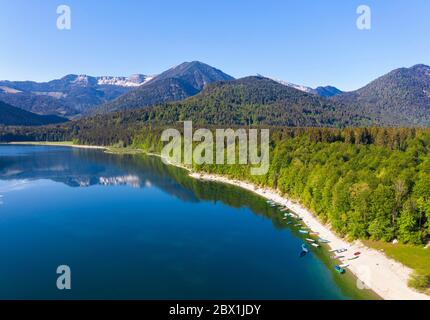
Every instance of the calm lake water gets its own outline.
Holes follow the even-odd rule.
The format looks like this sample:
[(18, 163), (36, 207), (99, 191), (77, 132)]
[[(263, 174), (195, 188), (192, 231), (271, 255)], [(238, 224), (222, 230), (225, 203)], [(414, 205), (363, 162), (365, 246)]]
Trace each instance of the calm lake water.
[[(65, 147), (2, 145), (0, 152), (0, 299), (238, 299), (356, 299), (373, 297), (370, 293), (356, 289), (354, 279), (348, 275), (340, 275), (334, 272), (332, 263), (322, 249), (313, 249), (310, 254), (300, 258), (302, 238), (294, 229), (287, 226), (280, 212), (269, 206), (263, 198), (235, 187), (222, 184), (197, 181), (188, 177), (184, 170), (164, 165), (157, 157), (109, 155), (99, 150), (74, 149)], [(61, 291), (56, 288), (57, 277), (56, 270), (59, 265), (67, 265), (71, 267), (72, 290)]]

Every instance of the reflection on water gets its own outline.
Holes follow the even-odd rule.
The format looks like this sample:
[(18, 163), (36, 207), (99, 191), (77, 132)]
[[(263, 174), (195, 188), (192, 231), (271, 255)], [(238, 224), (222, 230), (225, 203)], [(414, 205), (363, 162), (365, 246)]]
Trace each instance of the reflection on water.
[[(295, 231), (288, 228), (279, 211), (267, 205), (265, 200), (251, 193), (229, 185), (205, 182), (189, 178), (185, 170), (165, 165), (156, 157), (107, 154), (99, 150), (33, 146), (0, 146), (0, 258), (0, 298), (61, 298), (98, 299), (102, 298), (161, 299), (337, 299), (369, 297), (364, 293), (344, 284), (323, 258), (321, 252), (316, 250), (302, 258), (298, 255), (303, 241)], [(62, 264), (70, 265), (74, 277), (71, 293), (58, 292), (55, 287), (56, 267)]]
[[(99, 150), (81, 149), (72, 149), (61, 147), (2, 146), (0, 150), (0, 180), (15, 180), (19, 181), (45, 179), (63, 183), (71, 187), (87, 187), (95, 185), (103, 185), (107, 186), (124, 185), (140, 188), (155, 186), (184, 200), (196, 201), (195, 195), (179, 186), (178, 182), (172, 179), (166, 171), (166, 166), (157, 159), (150, 157), (107, 154)], [(28, 152), (28, 148), (35, 149), (41, 149), (45, 151)], [(171, 170), (180, 175), (185, 175), (181, 170)], [(13, 148), (14, 152), (10, 151), (2, 152), (6, 148)]]

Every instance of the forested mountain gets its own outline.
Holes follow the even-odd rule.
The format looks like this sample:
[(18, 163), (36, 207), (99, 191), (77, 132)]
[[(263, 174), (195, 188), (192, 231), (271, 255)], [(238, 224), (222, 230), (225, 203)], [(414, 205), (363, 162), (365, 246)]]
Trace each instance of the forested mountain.
[(410, 68), (403, 68), (397, 69), (377, 79), (366, 86), (356, 91), (341, 94), (334, 97), (333, 101), (340, 102), (357, 111), (368, 116), (373, 119), (376, 125), (403, 126), (426, 126), (430, 125), (430, 67), (425, 65), (416, 65)]
[(317, 95), (324, 97), (330, 97), (338, 95), (342, 93), (342, 91), (337, 88), (332, 86), (328, 86), (322, 87), (321, 86), (314, 89), (314, 90)]
[(185, 120), (192, 120), (197, 124), (232, 125), (272, 125), (295, 126), (326, 126), (330, 127), (365, 124), (369, 123), (369, 119), (352, 111), (344, 106), (320, 97), (285, 86), (267, 78), (255, 76), (244, 78), (238, 80), (219, 82), (209, 85), (199, 94), (186, 100), (118, 114), (110, 114), (87, 121), (106, 122), (116, 121), (157, 123), (161, 124), (174, 123)]
[(133, 109), (174, 101), (182, 100), (198, 93), (208, 84), (219, 81), (233, 80), (234, 78), (226, 74), (219, 70), (201, 62), (194, 61), (183, 63), (164, 72), (147, 83), (132, 91), (100, 107), (98, 111), (106, 113), (115, 111)]
[(32, 112), (45, 115), (50, 114), (72, 117), (86, 112), (96, 106), (116, 98), (138, 86), (152, 79), (152, 77), (141, 75), (133, 75), (129, 77), (112, 77), (108, 76), (100, 77), (93, 77), (85, 75), (68, 75), (63, 78), (47, 82), (41, 83), (30, 81), (0, 81), (0, 100), (19, 108)]
[(32, 113), (9, 105), (5, 103), (0, 101), (0, 125), (4, 125), (37, 126), (58, 123), (66, 122), (68, 120), (54, 115), (44, 116)]

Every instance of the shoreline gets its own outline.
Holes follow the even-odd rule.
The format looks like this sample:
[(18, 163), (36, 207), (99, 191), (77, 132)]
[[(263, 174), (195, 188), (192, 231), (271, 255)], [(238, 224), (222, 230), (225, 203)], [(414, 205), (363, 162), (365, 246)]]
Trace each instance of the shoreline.
[(105, 150), (109, 150), (109, 148), (107, 147), (102, 146), (82, 145), (76, 145), (72, 143), (51, 142), (9, 142), (7, 143), (2, 143), (0, 144), (7, 145), (24, 145), (45, 146), (51, 146), (68, 147), (86, 149), (94, 149)]
[[(349, 250), (345, 253), (345, 259), (340, 259), (341, 263), (347, 263), (350, 265), (345, 269), (351, 272), (361, 282), (366, 285), (368, 289), (372, 290), (384, 300), (430, 300), (430, 296), (416, 291), (408, 287), (407, 283), (412, 270), (400, 263), (387, 257), (384, 253), (368, 247), (358, 241), (350, 243), (342, 239), (329, 229), (329, 227), (323, 224), (308, 210), (302, 206), (280, 195), (277, 191), (255, 186), (254, 184), (236, 180), (232, 180), (223, 176), (196, 172), (191, 172), (190, 176), (196, 179), (207, 181), (230, 184), (247, 190), (286, 207), (303, 219), (303, 223), (313, 231), (318, 232), (320, 237), (330, 241), (327, 245), (331, 250), (335, 249), (346, 248)], [(360, 258), (352, 261), (347, 261), (348, 258), (353, 257), (354, 252), (361, 252)]]
[[(159, 154), (142, 151), (145, 155), (159, 157), (167, 165), (171, 165), (188, 171), (190, 177), (198, 180), (229, 184), (252, 192), (264, 198), (275, 202), (287, 208), (303, 219), (303, 223), (314, 232), (318, 232), (320, 237), (330, 241), (327, 245), (331, 250), (343, 248), (349, 249), (345, 254), (345, 258), (338, 264), (347, 263), (350, 265), (345, 270), (351, 272), (357, 279), (357, 283), (360, 282), (379, 296), (385, 300), (430, 300), (430, 296), (416, 291), (408, 287), (407, 283), (412, 270), (399, 262), (387, 257), (384, 253), (368, 247), (359, 241), (351, 243), (344, 240), (335, 234), (328, 226), (321, 223), (317, 217), (306, 208), (281, 195), (278, 191), (267, 188), (258, 187), (251, 183), (237, 180), (233, 180), (223, 176), (201, 172), (195, 172), (190, 168), (176, 163), (172, 163), (166, 160)], [(12, 142), (4, 144), (17, 145), (38, 145), (59, 146), (88, 149), (94, 149), (105, 150), (107, 153), (111, 148), (102, 146), (76, 145), (71, 143), (51, 142)], [(352, 261), (347, 261), (346, 259), (352, 257), (355, 252), (361, 252), (360, 258)]]

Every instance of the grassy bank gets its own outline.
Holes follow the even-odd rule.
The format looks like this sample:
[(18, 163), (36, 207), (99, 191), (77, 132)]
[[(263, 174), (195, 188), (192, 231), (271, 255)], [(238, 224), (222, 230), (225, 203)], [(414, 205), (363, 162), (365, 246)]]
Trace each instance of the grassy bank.
[(379, 241), (372, 241), (368, 240), (362, 242), (367, 246), (383, 252), (389, 257), (397, 261), (414, 270), (414, 274), (410, 278), (409, 285), (430, 295), (430, 248), (422, 246), (418, 246), (398, 243), (398, 244), (387, 243)]

